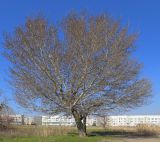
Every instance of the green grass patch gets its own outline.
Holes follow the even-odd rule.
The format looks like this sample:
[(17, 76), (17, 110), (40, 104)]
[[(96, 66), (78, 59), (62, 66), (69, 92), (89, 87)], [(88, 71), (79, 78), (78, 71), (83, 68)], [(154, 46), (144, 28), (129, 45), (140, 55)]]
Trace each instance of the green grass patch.
[(78, 136), (55, 136), (53, 137), (28, 137), (29, 138), (25, 137), (27, 138), (23, 137), (11, 138), (4, 137), (2, 138), (1, 136), (0, 141), (1, 142), (100, 142), (105, 139), (113, 139), (110, 137), (106, 138), (108, 137), (96, 136), (91, 136), (82, 138)]

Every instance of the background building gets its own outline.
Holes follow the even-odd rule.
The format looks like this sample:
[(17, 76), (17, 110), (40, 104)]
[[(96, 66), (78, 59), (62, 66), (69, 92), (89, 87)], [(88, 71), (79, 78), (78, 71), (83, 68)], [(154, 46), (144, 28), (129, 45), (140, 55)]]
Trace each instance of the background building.
[(18, 114), (16, 115), (9, 115), (10, 119), (11, 117), (13, 121), (12, 120), (12, 124), (17, 125), (31, 125), (32, 123), (33, 121), (34, 123), (34, 118), (33, 117), (29, 117), (24, 115), (20, 115)]
[(60, 125), (71, 126), (75, 125), (75, 123), (74, 118), (70, 116), (65, 116), (56, 115), (52, 116), (42, 116), (42, 125)]
[(108, 116), (108, 124), (111, 126), (135, 126), (140, 124), (155, 125), (160, 126), (160, 115), (132, 115), (134, 116), (128, 115), (123, 115), (119, 116)]
[[(45, 126), (58, 125), (71, 126), (75, 126), (76, 124), (74, 118), (71, 116), (66, 116), (55, 115), (51, 116), (45, 116), (35, 117), (35, 122), (34, 120), (35, 124), (40, 125), (47, 125)], [(94, 126), (92, 125), (96, 126), (96, 121), (97, 121), (96, 117), (89, 116), (88, 118), (87, 116), (87, 124), (85, 125), (90, 126)]]
[[(101, 117), (88, 116), (86, 125), (89, 126), (99, 126), (103, 123), (105, 122), (102, 121), (106, 121), (105, 124), (108, 126), (136, 126), (140, 124), (155, 125), (160, 126), (160, 115), (121, 115), (117, 116), (107, 116), (107, 119), (104, 119)], [(9, 116), (13, 119), (12, 124), (19, 125), (33, 125), (31, 124), (37, 125), (41, 125), (52, 126), (50, 125), (56, 126), (60, 125), (69, 126), (76, 126), (74, 118), (71, 116), (51, 115), (53, 116), (43, 116), (31, 117), (23, 115), (11, 115)]]

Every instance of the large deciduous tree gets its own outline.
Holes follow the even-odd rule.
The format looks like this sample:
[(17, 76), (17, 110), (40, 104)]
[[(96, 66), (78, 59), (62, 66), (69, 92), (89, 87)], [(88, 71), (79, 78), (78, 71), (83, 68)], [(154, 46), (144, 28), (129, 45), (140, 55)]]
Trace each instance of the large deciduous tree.
[(80, 136), (86, 136), (86, 117), (91, 114), (95, 114), (100, 110), (105, 113), (112, 109), (117, 109), (130, 108), (141, 105), (145, 102), (145, 100), (150, 94), (150, 83), (145, 79), (139, 77), (139, 73), (141, 66), (131, 55), (135, 48), (136, 34), (129, 34), (127, 27), (122, 27), (119, 22), (106, 15), (92, 16), (85, 14), (78, 14), (72, 13), (65, 17), (60, 24), (56, 24), (48, 23), (46, 19), (42, 17), (27, 18), (25, 25), (16, 28), (14, 34), (6, 34), (5, 39), (5, 52), (6, 56), (12, 63), (11, 67), (12, 83), (15, 88), (15, 94), (18, 102), (25, 107), (30, 107), (51, 114), (57, 113), (66, 114), (72, 114), (75, 120), (78, 130)]

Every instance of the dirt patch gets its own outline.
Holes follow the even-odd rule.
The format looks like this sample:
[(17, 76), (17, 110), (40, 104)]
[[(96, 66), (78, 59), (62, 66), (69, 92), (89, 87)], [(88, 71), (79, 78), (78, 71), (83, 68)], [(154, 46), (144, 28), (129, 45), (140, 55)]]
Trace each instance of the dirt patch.
[(122, 141), (125, 142), (160, 142), (160, 138), (126, 138)]
[(121, 139), (107, 140), (103, 140), (99, 142), (160, 142), (160, 138), (119, 138)]

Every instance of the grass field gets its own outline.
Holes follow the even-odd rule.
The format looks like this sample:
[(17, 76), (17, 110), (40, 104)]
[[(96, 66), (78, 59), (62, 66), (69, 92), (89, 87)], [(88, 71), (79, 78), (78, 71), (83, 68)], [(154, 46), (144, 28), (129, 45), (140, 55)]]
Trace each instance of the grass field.
[[(134, 128), (120, 128), (104, 130), (101, 128), (94, 127), (90, 128), (88, 128), (88, 137), (82, 138), (80, 138), (76, 132), (76, 128), (74, 127), (35, 127), (25, 126), (21, 127), (22, 126), (11, 129), (10, 129), (6, 131), (1, 130), (0, 133), (0, 142), (160, 142), (160, 138), (158, 138), (158, 135), (154, 135), (155, 131), (155, 129), (151, 128), (145, 128), (147, 127), (141, 128), (136, 129)], [(159, 129), (156, 128), (156, 129), (159, 133)]]
[(52, 137), (43, 137), (39, 138), (41, 137), (37, 138), (39, 137), (24, 138), (23, 137), (21, 138), (2, 138), (1, 137), (0, 142), (2, 141), (3, 142), (98, 142), (104, 139), (104, 137), (97, 136), (95, 137), (91, 137), (81, 138), (77, 136), (56, 136)]
[(91, 137), (81, 138), (77, 136), (56, 136), (52, 137), (44, 137), (40, 138), (36, 137), (24, 138), (25, 137), (19, 138), (0, 138), (0, 142), (160, 142), (160, 138), (127, 138), (110, 136), (106, 137), (98, 136)]

